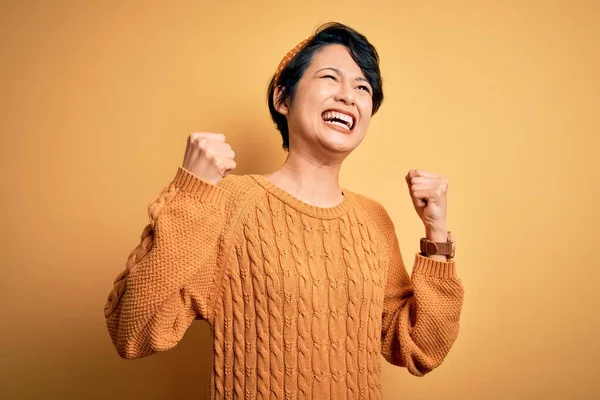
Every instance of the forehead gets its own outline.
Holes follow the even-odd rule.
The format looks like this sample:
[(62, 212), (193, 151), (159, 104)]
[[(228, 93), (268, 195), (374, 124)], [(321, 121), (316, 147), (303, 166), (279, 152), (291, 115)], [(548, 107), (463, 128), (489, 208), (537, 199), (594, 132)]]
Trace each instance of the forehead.
[(317, 71), (323, 68), (334, 68), (338, 69), (345, 74), (364, 77), (364, 75), (358, 64), (353, 59), (348, 48), (345, 46), (338, 44), (330, 44), (332, 45), (327, 45), (322, 48), (315, 54), (311, 63), (308, 68), (308, 70)]

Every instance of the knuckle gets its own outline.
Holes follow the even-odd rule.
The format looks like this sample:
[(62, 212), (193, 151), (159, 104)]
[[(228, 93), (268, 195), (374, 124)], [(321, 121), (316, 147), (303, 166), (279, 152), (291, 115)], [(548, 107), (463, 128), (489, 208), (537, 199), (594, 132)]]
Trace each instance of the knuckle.
[(210, 144), (207, 138), (203, 138), (199, 140), (197, 145), (199, 149), (204, 151), (207, 152), (210, 150), (211, 150)]
[(194, 132), (196, 133), (192, 133), (188, 136), (188, 140), (193, 142), (197, 142), (203, 139), (204, 137), (205, 136), (200, 133)]

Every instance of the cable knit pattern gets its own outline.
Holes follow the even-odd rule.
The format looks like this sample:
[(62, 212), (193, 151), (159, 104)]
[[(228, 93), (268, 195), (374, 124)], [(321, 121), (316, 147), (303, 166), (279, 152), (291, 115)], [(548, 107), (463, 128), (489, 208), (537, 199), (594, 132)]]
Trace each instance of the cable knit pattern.
[(310, 399), (313, 368), (312, 370), (311, 334), (312, 328), (311, 320), (312, 316), (310, 300), (312, 295), (311, 286), (312, 283), (306, 271), (307, 262), (300, 239), (296, 233), (301, 231), (300, 222), (298, 218), (293, 218), (295, 212), (289, 206), (285, 206), (285, 216), (292, 257), (291, 261), (295, 267), (290, 272), (297, 276), (298, 292), (303, 295), (297, 296), (297, 342), (298, 362), (297, 366), (299, 374), (298, 379), (299, 398)]
[(339, 227), (342, 251), (344, 263), (341, 269), (345, 271), (347, 278), (347, 293), (348, 301), (346, 305), (347, 318), (346, 329), (347, 334), (345, 340), (347, 383), (347, 398), (350, 399), (358, 398), (358, 341), (357, 336), (359, 324), (359, 318), (360, 298), (358, 290), (360, 283), (357, 268), (352, 268), (354, 262), (352, 248), (352, 241), (350, 229), (350, 224), (347, 217), (340, 218)]
[(138, 358), (171, 348), (177, 344), (194, 319), (204, 319), (212, 326), (213, 338), (210, 384), (210, 399), (382, 399), (380, 376), (381, 355), (390, 363), (404, 367), (413, 375), (421, 376), (438, 367), (450, 350), (458, 334), (464, 287), (457, 276), (455, 261), (441, 262), (416, 254), (411, 277), (404, 265), (393, 223), (383, 207), (369, 198), (344, 190), (344, 201), (336, 207), (320, 208), (304, 203), (258, 175), (229, 175), (216, 186), (203, 181), (181, 167), (173, 179), (148, 205), (149, 224), (144, 227), (139, 243), (127, 259), (124, 271), (117, 275), (105, 306), (107, 327), (118, 354), (125, 358)]
[(275, 399), (283, 393), (283, 371), (284, 367), (283, 358), (283, 321), (284, 317), (283, 312), (282, 288), (280, 282), (281, 271), (279, 269), (279, 264), (275, 254), (275, 246), (273, 238), (273, 228), (267, 216), (271, 213), (266, 197), (259, 202), (255, 209), (257, 214), (258, 232), (259, 239), (262, 249), (261, 260), (264, 267), (264, 274), (266, 277), (266, 288), (268, 300), (268, 309), (269, 321), (267, 334), (269, 335), (269, 352), (268, 354), (270, 366), (270, 390)]
[(260, 253), (260, 245), (256, 233), (247, 225), (245, 225), (245, 236), (248, 246), (248, 253), (250, 261), (253, 284), (253, 291), (255, 303), (257, 347), (257, 373), (258, 377), (257, 388), (257, 393), (260, 398), (269, 398), (270, 390), (270, 372), (269, 341), (270, 337), (269, 333), (268, 308), (267, 298), (265, 294), (266, 290), (264, 270), (260, 268), (262, 261)]
[(283, 307), (286, 311), (284, 315), (283, 344), (284, 342), (284, 362), (285, 374), (284, 379), (285, 395), (285, 399), (296, 399), (298, 396), (297, 392), (298, 382), (298, 368), (297, 364), (298, 352), (298, 344), (297, 319), (298, 311), (296, 274), (292, 269), (293, 265), (289, 255), (291, 245), (285, 217), (286, 213), (281, 202), (277, 201), (273, 197), (269, 196), (269, 203), (271, 210), (272, 222), (275, 235), (276, 249), (278, 256), (278, 263), (281, 267), (282, 289), (284, 302)]

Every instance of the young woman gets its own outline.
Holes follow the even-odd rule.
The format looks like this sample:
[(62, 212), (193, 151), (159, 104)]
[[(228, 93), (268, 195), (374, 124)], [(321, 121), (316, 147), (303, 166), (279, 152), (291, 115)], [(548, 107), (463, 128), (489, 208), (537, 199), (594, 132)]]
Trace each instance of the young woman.
[(343, 160), (363, 141), (371, 118), (383, 101), (378, 53), (363, 35), (344, 25), (333, 23), (323, 26), (284, 57), (269, 86), (268, 103), (288, 156), (281, 169), (267, 175), (234, 175), (234, 153), (222, 134), (196, 133), (189, 136), (183, 163), (172, 181), (149, 205), (150, 224), (144, 229), (139, 246), (130, 254), (125, 270), (117, 278), (105, 308), (108, 329), (118, 353), (125, 358), (139, 358), (174, 347), (194, 319), (206, 319), (212, 328), (214, 346), (210, 398), (344, 399), (381, 398), (380, 355), (393, 364), (407, 368), (414, 375), (423, 376), (441, 363), (457, 337), (464, 290), (456, 273), (453, 243), (446, 226), (447, 178), (414, 169), (405, 177), (413, 203), (425, 226), (422, 251), (416, 254), (411, 278), (405, 268), (392, 221), (380, 203), (340, 187), (339, 174)]

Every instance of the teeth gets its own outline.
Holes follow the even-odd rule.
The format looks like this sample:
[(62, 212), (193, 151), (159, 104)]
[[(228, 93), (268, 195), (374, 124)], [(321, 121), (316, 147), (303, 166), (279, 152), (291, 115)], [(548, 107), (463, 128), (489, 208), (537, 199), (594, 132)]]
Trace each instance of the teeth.
[[(347, 114), (335, 111), (325, 111), (322, 116), (325, 121), (331, 123), (337, 124), (338, 125), (343, 126), (351, 130), (354, 124), (353, 121), (353, 117)], [(335, 118), (343, 121), (347, 123), (346, 124), (342, 124), (338, 122), (334, 121), (328, 121)]]

